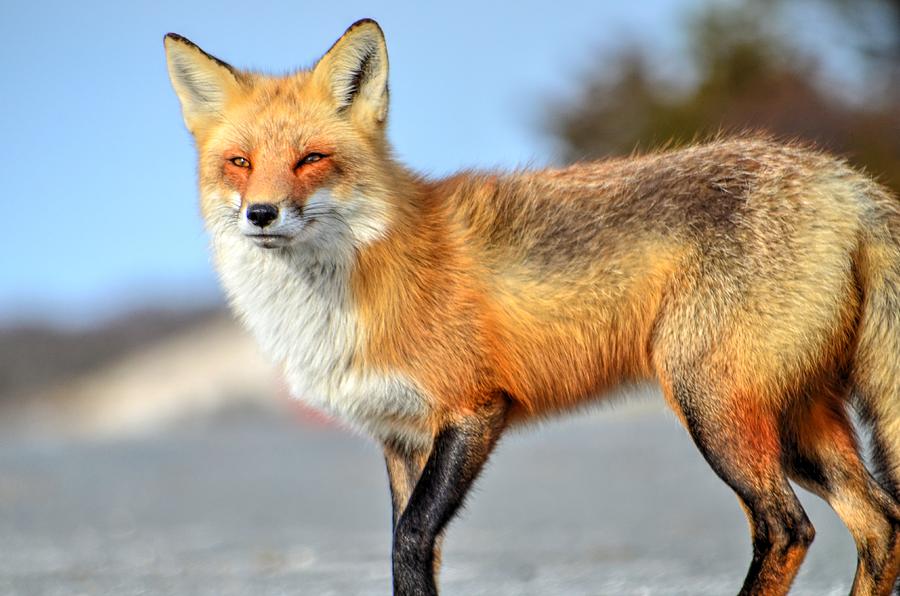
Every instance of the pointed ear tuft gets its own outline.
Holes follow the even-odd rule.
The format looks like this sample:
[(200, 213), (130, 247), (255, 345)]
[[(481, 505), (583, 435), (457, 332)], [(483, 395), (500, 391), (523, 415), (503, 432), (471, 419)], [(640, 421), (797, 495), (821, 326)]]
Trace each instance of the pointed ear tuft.
[(387, 116), (388, 100), (388, 59), (386, 45), (382, 30), (374, 20), (364, 19), (353, 24), (322, 58), (315, 67), (313, 76), (325, 86), (339, 111), (346, 111), (378, 123), (384, 122)]
[(226, 103), (240, 88), (240, 74), (228, 64), (208, 54), (189, 40), (177, 34), (168, 33), (164, 39), (169, 76), (181, 104), (186, 126), (194, 133), (217, 117), (222, 111)]

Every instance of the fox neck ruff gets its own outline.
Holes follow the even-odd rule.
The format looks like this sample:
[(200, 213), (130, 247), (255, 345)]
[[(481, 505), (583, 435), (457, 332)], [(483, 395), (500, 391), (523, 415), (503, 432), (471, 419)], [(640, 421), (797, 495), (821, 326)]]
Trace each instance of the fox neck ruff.
[(430, 439), (429, 402), (413, 380), (395, 372), (368, 368), (361, 357), (367, 334), (355, 312), (350, 289), (350, 277), (357, 258), (351, 239), (337, 235), (324, 244), (306, 244), (270, 250), (258, 247), (232, 227), (212, 226), (212, 242), (217, 268), (231, 305), (267, 355), (281, 364), (292, 396), (382, 440), (398, 441), (413, 446), (425, 446)]

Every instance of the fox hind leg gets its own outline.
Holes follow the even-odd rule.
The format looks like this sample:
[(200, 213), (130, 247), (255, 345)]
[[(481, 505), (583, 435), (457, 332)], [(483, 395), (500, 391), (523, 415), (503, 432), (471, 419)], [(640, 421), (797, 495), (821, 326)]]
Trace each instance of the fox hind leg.
[[(862, 420), (871, 431), (873, 448), (873, 468), (883, 487), (900, 503), (900, 243), (900, 215), (894, 210), (879, 229), (890, 233), (879, 237), (873, 237), (861, 247), (856, 266), (864, 297), (858, 331), (858, 343), (851, 369), (856, 401)], [(895, 593), (900, 596), (900, 580), (895, 587)]]
[(889, 595), (900, 568), (900, 510), (891, 496), (875, 482), (861, 460), (854, 432), (846, 412), (843, 397), (840, 392), (827, 392), (816, 399), (805, 398), (792, 405), (784, 420), (783, 459), (789, 476), (799, 484), (827, 501), (849, 529), (856, 543), (859, 557), (852, 595)]
[(667, 397), (682, 419), (695, 443), (711, 467), (736, 493), (748, 517), (753, 541), (753, 558), (740, 594), (773, 596), (787, 593), (814, 535), (814, 529), (787, 480), (781, 461), (778, 418), (752, 402), (752, 396), (736, 396), (721, 393), (707, 385), (696, 382), (679, 381), (665, 385)]

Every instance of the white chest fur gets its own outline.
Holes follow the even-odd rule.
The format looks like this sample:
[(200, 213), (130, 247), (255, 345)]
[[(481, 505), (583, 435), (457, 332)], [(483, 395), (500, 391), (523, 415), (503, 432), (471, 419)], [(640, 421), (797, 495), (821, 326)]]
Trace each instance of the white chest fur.
[(358, 353), (366, 338), (352, 307), (349, 291), (350, 258), (334, 253), (323, 259), (301, 249), (271, 251), (254, 246), (238, 234), (221, 234), (214, 237), (214, 250), (221, 279), (235, 309), (267, 354), (283, 365), (286, 379), (294, 396), (382, 439), (392, 439), (419, 444), (426, 440), (425, 427), (429, 405), (411, 380), (400, 375), (359, 369)]

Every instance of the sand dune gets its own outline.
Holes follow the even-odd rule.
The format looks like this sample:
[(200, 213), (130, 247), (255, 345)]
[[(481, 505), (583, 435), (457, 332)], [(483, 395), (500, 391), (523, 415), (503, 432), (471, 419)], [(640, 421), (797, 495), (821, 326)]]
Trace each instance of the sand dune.
[(231, 319), (223, 315), (183, 333), (170, 336), (108, 362), (92, 372), (30, 392), (10, 401), (12, 413), (3, 417), (7, 422), (14, 421), (16, 431), (48, 435), (98, 437), (114, 437), (149, 432), (194, 415), (207, 413), (242, 404), (263, 408), (284, 408), (285, 403), (278, 373), (260, 354), (253, 340)]

